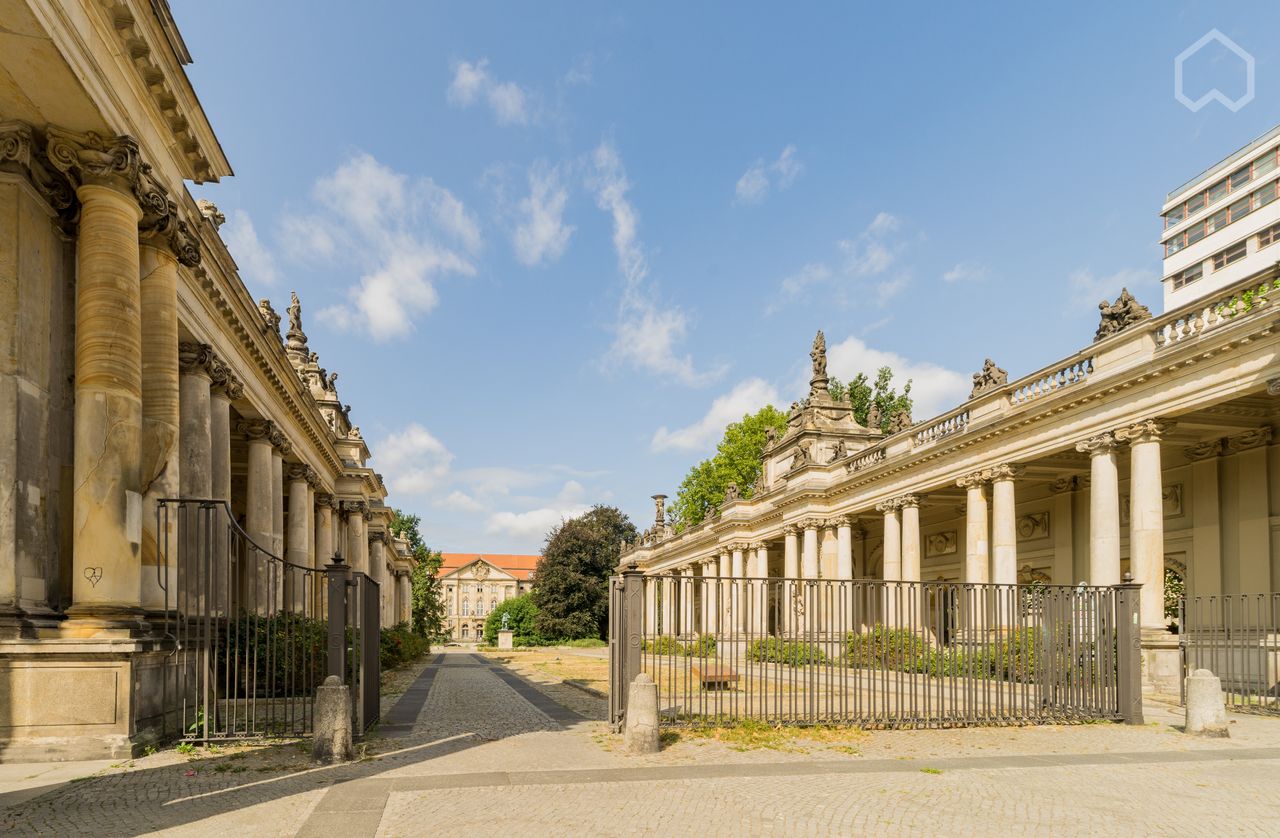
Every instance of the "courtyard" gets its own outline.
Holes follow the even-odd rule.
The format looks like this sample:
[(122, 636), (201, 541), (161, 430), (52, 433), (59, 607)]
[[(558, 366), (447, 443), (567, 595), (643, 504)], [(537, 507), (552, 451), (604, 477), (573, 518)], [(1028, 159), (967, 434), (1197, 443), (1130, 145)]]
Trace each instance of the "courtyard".
[(60, 780), (40, 788), (38, 774), (51, 766), (5, 765), (0, 783), (0, 829), (13, 835), (251, 835), (298, 836), (751, 834), (898, 835), (915, 832), (978, 835), (1132, 835), (1273, 834), (1280, 793), (1273, 777), (1280, 766), (1280, 721), (1233, 713), (1227, 739), (1192, 738), (1180, 732), (1181, 708), (1148, 702), (1146, 726), (1107, 724), (888, 731), (714, 728), (666, 732), (658, 755), (629, 756), (605, 723), (606, 700), (562, 680), (587, 681), (599, 650), (545, 649), (497, 654), (450, 648), (389, 677), (384, 686), (384, 719), (358, 747), (358, 762), (317, 768), (296, 743), (163, 752), (125, 762), (62, 767)]

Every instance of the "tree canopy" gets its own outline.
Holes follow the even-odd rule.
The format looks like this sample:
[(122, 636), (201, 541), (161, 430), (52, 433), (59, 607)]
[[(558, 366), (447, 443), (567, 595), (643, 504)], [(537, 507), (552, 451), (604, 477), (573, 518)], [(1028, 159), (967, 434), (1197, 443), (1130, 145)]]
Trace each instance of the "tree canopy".
[(583, 515), (564, 521), (549, 533), (534, 575), (533, 601), (539, 611), (534, 619), (536, 634), (551, 639), (605, 638), (607, 629), (608, 580), (620, 560), (620, 541), (633, 541), (637, 535), (636, 528), (625, 514), (615, 507), (598, 505)]
[(878, 371), (873, 386), (865, 374), (860, 373), (846, 385), (837, 378), (831, 377), (828, 390), (836, 402), (851, 403), (855, 418), (861, 425), (867, 425), (872, 403), (877, 406), (880, 418), (879, 427), (872, 430), (888, 432), (893, 415), (904, 410), (909, 414), (913, 406), (911, 395), (912, 380), (907, 381), (900, 395), (892, 385), (893, 371), (889, 366), (881, 366)]
[(536, 618), (539, 612), (531, 593), (501, 601), (489, 614), (484, 625), (484, 642), (489, 645), (495, 645), (497, 641), (497, 633), (502, 628), (502, 615), (509, 615), (508, 627), (513, 633), (513, 644), (518, 645), (543, 645), (543, 639), (536, 631)]
[(754, 492), (761, 473), (761, 459), (767, 439), (767, 430), (772, 427), (780, 436), (786, 431), (787, 415), (769, 404), (727, 427), (714, 455), (692, 467), (678, 488), (671, 510), (677, 528), (681, 529), (697, 525), (724, 502), (726, 486), (735, 482), (742, 497), (749, 498)]
[(411, 589), (411, 627), (414, 632), (431, 640), (442, 638), (445, 634), (446, 612), (441, 583), (437, 576), (442, 560), (441, 554), (426, 546), (420, 531), (421, 516), (406, 513), (394, 508), (391, 531), (407, 539), (416, 563), (410, 577)]

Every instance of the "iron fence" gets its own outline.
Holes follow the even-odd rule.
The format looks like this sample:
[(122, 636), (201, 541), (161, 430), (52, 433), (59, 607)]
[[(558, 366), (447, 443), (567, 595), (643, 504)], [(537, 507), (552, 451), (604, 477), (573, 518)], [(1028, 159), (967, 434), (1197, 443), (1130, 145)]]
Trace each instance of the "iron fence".
[(352, 688), (355, 731), (362, 732), (376, 720), (379, 658), (378, 585), (372, 579), (338, 564), (344, 583), (338, 590), (326, 582), (326, 570), (291, 564), (255, 543), (234, 519), (225, 500), (165, 499), (157, 504), (157, 532), (161, 534), (156, 574), (165, 596), (164, 624), (176, 647), (167, 670), (163, 698), (166, 727), (172, 736), (193, 741), (306, 736), (312, 732), (314, 696), (331, 667), (328, 643), (332, 622), (340, 626), (345, 655), (341, 675)]
[(1181, 598), (1179, 615), (1179, 639), (1185, 675), (1200, 669), (1208, 670), (1221, 679), (1226, 702), (1233, 710), (1280, 714), (1280, 593), (1193, 596)]
[(1141, 719), (1139, 647), (1136, 623), (1138, 585), (1107, 587), (898, 582), (877, 580), (753, 579), (631, 573), (615, 578), (611, 590), (611, 715), (616, 726), (625, 715), (626, 687), (638, 672), (647, 672), (658, 685), (661, 714), (666, 725), (755, 719), (775, 724), (841, 723), (872, 727), (925, 727)]

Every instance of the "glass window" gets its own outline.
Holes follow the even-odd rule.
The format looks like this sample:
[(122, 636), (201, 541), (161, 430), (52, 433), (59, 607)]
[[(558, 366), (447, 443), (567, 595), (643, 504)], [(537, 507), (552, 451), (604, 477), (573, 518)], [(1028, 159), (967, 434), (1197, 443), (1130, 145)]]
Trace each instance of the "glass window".
[(1185, 237), (1185, 233), (1176, 236), (1165, 243), (1165, 257), (1178, 252), (1184, 247)]
[(1207, 191), (1207, 201), (1211, 204), (1223, 198), (1228, 193), (1227, 180), (1223, 180), (1210, 187)]
[(1200, 193), (1188, 199), (1186, 206), (1188, 216), (1195, 213), (1204, 208), (1205, 204), (1205, 193)]
[(1276, 197), (1277, 183), (1271, 183), (1258, 190), (1254, 194), (1254, 205), (1255, 209), (1262, 207), (1274, 201)]
[(469, 636), (469, 630), (468, 626), (464, 625), (461, 631), (461, 637), (466, 640)]
[(1181, 222), (1185, 217), (1185, 206), (1181, 206), (1169, 211), (1165, 216), (1165, 228), (1167, 229)]
[(1257, 178), (1275, 169), (1277, 164), (1276, 157), (1276, 153), (1272, 152), (1254, 162), (1253, 167), (1254, 177)]
[(1209, 233), (1213, 232), (1226, 226), (1228, 222), (1228, 210), (1224, 209), (1211, 215), (1208, 220), (1206, 226)]
[(1218, 253), (1213, 256), (1213, 265), (1215, 270), (1221, 269), (1242, 259), (1246, 254), (1246, 242), (1243, 241)]
[(1229, 207), (1230, 213), (1230, 220), (1235, 221), (1247, 215), (1251, 212), (1251, 198), (1247, 196), (1235, 202)]
[(1186, 245), (1192, 244), (1202, 239), (1206, 235), (1205, 228), (1206, 224), (1199, 223), (1189, 228), (1186, 232)]
[(1258, 235), (1258, 243), (1260, 248), (1268, 246), (1280, 239), (1280, 224), (1276, 224), (1262, 231)]
[(1229, 179), (1231, 189), (1235, 190), (1248, 183), (1251, 179), (1251, 166), (1245, 166), (1245, 167), (1231, 174)]
[(1201, 278), (1203, 274), (1203, 264), (1198, 264), (1188, 268), (1173, 277), (1173, 289), (1178, 289)]

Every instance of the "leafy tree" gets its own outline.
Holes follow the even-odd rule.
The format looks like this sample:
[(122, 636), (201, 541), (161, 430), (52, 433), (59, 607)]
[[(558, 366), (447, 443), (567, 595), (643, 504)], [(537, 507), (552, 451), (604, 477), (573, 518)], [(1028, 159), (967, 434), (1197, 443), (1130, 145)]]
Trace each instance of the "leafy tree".
[(539, 611), (534, 619), (536, 633), (542, 637), (559, 639), (604, 638), (607, 630), (608, 580), (620, 559), (620, 542), (634, 540), (638, 532), (626, 515), (614, 507), (598, 505), (579, 517), (564, 521), (549, 533), (534, 575), (533, 602)]
[(767, 431), (771, 428), (780, 436), (786, 431), (787, 416), (770, 404), (727, 427), (714, 455), (691, 468), (679, 487), (671, 509), (677, 527), (682, 529), (700, 524), (710, 513), (724, 502), (725, 490), (729, 483), (736, 483), (742, 497), (751, 498), (761, 474), (763, 452), (767, 439)]
[(880, 415), (880, 426), (877, 430), (887, 432), (893, 415), (901, 410), (911, 411), (913, 403), (910, 393), (912, 384), (910, 380), (904, 385), (902, 393), (898, 394), (892, 384), (894, 373), (890, 367), (884, 366), (878, 370), (874, 385), (870, 384), (866, 374), (860, 373), (846, 385), (842, 385), (836, 379), (832, 379), (833, 384), (840, 384), (839, 397), (836, 389), (832, 387), (832, 397), (837, 401), (851, 403), (856, 421), (866, 426), (872, 403), (878, 407)]
[(484, 643), (491, 645), (496, 644), (497, 632), (501, 629), (503, 614), (509, 615), (508, 627), (513, 633), (513, 642), (520, 645), (544, 645), (544, 639), (536, 631), (536, 618), (539, 612), (531, 593), (502, 601), (489, 613), (484, 625)]
[(426, 546), (420, 532), (420, 516), (406, 513), (394, 508), (391, 528), (393, 532), (408, 540), (415, 564), (410, 576), (411, 598), (411, 628), (417, 634), (430, 640), (444, 638), (446, 631), (446, 610), (441, 582), (437, 576), (442, 563), (441, 553)]

